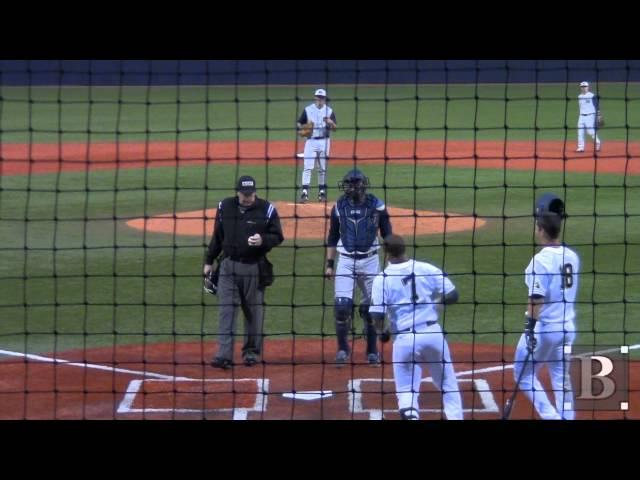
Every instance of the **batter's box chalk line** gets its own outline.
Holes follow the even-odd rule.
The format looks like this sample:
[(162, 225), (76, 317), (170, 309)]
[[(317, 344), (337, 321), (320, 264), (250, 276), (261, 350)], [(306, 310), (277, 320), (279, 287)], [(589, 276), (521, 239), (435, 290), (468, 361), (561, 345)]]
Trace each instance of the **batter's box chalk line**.
[[(217, 413), (232, 412), (233, 420), (246, 420), (250, 412), (266, 412), (269, 392), (269, 379), (263, 378), (207, 379), (173, 378), (175, 379), (139, 379), (130, 381), (123, 399), (120, 403), (117, 410), (117, 414), (137, 414), (160, 413)], [(165, 408), (132, 408), (135, 400), (144, 382), (178, 383), (185, 382), (212, 383), (254, 382), (256, 386), (256, 397), (254, 405), (248, 408), (217, 408), (213, 409)]]
[[(374, 383), (380, 385), (381, 378), (361, 378), (348, 381), (349, 401), (350, 414), (368, 414), (370, 420), (382, 420), (385, 413), (397, 412), (397, 408), (383, 409), (369, 409), (364, 407), (363, 400), (364, 393), (377, 393), (375, 392), (363, 392), (362, 387), (364, 383)], [(481, 378), (467, 379), (458, 378), (458, 383), (472, 383), (474, 387), (474, 391), (478, 393), (482, 404), (482, 408), (467, 409), (463, 409), (463, 413), (479, 413), (484, 414), (499, 413), (499, 409), (489, 385), (487, 381)], [(419, 412), (430, 413), (440, 413), (443, 409), (420, 409)], [(432, 378), (428, 377), (422, 379), (421, 383), (434, 383)], [(385, 382), (393, 382), (393, 379), (381, 379)]]

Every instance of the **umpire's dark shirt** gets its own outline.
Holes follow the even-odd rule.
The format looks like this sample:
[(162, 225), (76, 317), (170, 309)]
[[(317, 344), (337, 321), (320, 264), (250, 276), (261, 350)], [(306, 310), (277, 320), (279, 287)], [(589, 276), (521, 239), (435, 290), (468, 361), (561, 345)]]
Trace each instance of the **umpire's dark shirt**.
[[(206, 263), (210, 265), (222, 252), (233, 260), (251, 263), (256, 262), (274, 247), (282, 243), (284, 239), (278, 213), (272, 204), (257, 197), (254, 204), (248, 207), (242, 207), (237, 196), (224, 199), (219, 205), (216, 216), (213, 236), (208, 248)], [(262, 237), (262, 246), (248, 246), (248, 238), (257, 233)]]

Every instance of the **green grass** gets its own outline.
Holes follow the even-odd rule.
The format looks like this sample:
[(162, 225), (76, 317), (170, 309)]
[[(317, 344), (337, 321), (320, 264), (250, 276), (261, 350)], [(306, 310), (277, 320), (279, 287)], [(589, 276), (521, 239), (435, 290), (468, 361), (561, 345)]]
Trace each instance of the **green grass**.
[[(289, 166), (247, 167), (238, 172), (234, 166), (218, 165), (172, 168), (136, 169), (50, 175), (2, 177), (0, 183), (0, 349), (40, 352), (129, 343), (212, 340), (217, 328), (217, 298), (202, 293), (201, 265), (208, 237), (187, 237), (139, 232), (124, 225), (129, 218), (214, 207), (219, 199), (232, 193), (230, 180), (240, 173), (252, 173), (261, 186), (269, 181), (268, 199), (291, 201), (297, 193), (291, 188), (299, 173)], [(640, 343), (640, 270), (636, 260), (640, 255), (640, 178), (612, 175), (536, 173), (534, 192), (533, 174), (523, 171), (452, 169), (394, 164), (393, 170), (367, 164), (365, 170), (374, 186), (371, 190), (391, 206), (473, 214), (486, 218), (487, 226), (475, 232), (415, 237), (415, 256), (445, 268), (460, 291), (461, 303), (448, 309), (444, 321), (452, 341), (514, 344), (522, 326), (526, 293), (522, 274), (533, 253), (531, 211), (534, 195), (547, 189), (566, 194), (569, 218), (564, 239), (578, 251), (583, 261), (579, 299), (579, 341), (603, 344)], [(269, 255), (279, 276), (267, 295), (266, 332), (276, 336), (333, 334), (333, 285), (322, 278), (324, 252), (321, 241), (288, 240)], [(329, 184), (334, 186), (343, 169), (330, 168)], [(332, 188), (329, 199), (335, 200), (338, 192)]]
[[(188, 86), (114, 87), (0, 87), (0, 143), (29, 143), (105, 141), (216, 140), (293, 140), (295, 122), (304, 107), (312, 101), (312, 88), (307, 86), (270, 86), (209, 87)], [(364, 139), (513, 140), (574, 140), (577, 120), (577, 87), (565, 84), (480, 84), (476, 85), (448, 85), (328, 86), (340, 129), (336, 138), (343, 140)], [(601, 83), (597, 89), (607, 124), (600, 134), (606, 140), (640, 140), (640, 83)]]

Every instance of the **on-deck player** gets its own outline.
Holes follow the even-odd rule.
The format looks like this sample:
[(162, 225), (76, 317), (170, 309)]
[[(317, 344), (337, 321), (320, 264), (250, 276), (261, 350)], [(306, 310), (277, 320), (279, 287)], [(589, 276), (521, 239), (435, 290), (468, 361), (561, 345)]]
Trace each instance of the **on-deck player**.
[[(543, 247), (531, 260), (525, 271), (525, 281), (528, 288), (528, 306), (526, 314), (525, 332), (521, 337), (516, 349), (514, 375), (517, 380), (524, 369), (519, 387), (533, 404), (541, 419), (574, 419), (573, 394), (569, 372), (570, 360), (564, 352), (564, 345), (572, 345), (575, 339), (575, 305), (579, 282), (580, 260), (577, 254), (559, 241), (564, 213), (564, 202), (557, 196), (548, 192), (537, 200), (535, 210), (535, 235), (537, 243)], [(548, 367), (555, 398), (555, 407), (550, 401), (539, 380), (540, 368)]]

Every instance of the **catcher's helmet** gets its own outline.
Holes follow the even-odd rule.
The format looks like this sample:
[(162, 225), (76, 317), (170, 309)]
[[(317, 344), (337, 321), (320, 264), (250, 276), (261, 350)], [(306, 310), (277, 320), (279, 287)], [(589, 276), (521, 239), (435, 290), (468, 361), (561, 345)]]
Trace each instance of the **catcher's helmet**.
[(358, 169), (353, 169), (346, 174), (338, 185), (338, 186), (345, 194), (349, 198), (356, 201), (360, 200), (365, 194), (366, 190), (369, 185), (369, 179)]

